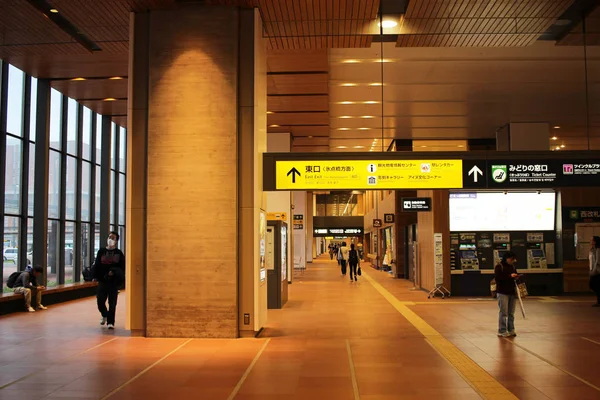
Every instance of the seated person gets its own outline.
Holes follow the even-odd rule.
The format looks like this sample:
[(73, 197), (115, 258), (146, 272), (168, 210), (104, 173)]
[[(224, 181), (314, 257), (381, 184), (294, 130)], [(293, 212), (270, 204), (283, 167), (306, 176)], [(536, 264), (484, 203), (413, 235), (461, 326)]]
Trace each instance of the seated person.
[(25, 305), (29, 312), (35, 312), (35, 309), (31, 305), (32, 291), (34, 291), (36, 295), (36, 300), (37, 308), (41, 310), (46, 310), (47, 308), (41, 304), (42, 291), (46, 288), (43, 286), (39, 286), (36, 279), (43, 274), (43, 268), (40, 266), (36, 266), (30, 271), (23, 271), (16, 280), (14, 286), (14, 293), (24, 295)]

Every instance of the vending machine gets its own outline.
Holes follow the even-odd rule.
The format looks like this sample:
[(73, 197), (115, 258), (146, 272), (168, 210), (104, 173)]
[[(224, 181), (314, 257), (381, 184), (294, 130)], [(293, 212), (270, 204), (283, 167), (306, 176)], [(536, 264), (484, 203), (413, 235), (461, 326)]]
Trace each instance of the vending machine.
[(539, 243), (538, 247), (528, 248), (527, 253), (527, 260), (528, 268), (533, 269), (547, 269), (547, 261), (544, 249), (543, 249)]
[(477, 250), (475, 245), (461, 245), (459, 248), (459, 254), (461, 269), (464, 270), (479, 270), (480, 265), (479, 264), (479, 259), (477, 255)]
[(268, 309), (279, 309), (283, 307), (288, 299), (288, 287), (287, 272), (288, 266), (287, 253), (288, 239), (287, 224), (283, 221), (278, 220), (276, 221), (268, 221), (267, 230), (267, 303)]

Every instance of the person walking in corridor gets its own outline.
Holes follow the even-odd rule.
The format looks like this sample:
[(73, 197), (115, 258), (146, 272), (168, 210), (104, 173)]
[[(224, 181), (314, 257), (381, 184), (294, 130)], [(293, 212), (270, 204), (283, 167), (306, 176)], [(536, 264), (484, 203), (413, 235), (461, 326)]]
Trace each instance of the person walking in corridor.
[(514, 324), (514, 316), (516, 307), (517, 297), (515, 281), (519, 276), (515, 267), (516, 261), (516, 255), (511, 252), (506, 252), (503, 257), (501, 262), (495, 267), (495, 277), (497, 288), (497, 293), (499, 312), (498, 337), (511, 337), (516, 336)]
[[(117, 303), (119, 289), (124, 282), (125, 262), (125, 257), (122, 251), (117, 247), (119, 239), (118, 233), (114, 232), (110, 232), (107, 242), (107, 246), (99, 250), (96, 257), (94, 273), (96, 281), (98, 282), (97, 301), (98, 309), (101, 314), (101, 325), (108, 325), (108, 329), (114, 329)], [(109, 307), (107, 309), (106, 305), (107, 299)]]
[(589, 285), (591, 290), (594, 291), (597, 297), (597, 302), (592, 306), (596, 307), (600, 307), (600, 236), (593, 236), (591, 240), (591, 246), (589, 254), (589, 270), (590, 278)]
[(350, 281), (352, 281), (354, 275), (354, 281), (357, 281), (357, 272), (359, 264), (359, 256), (358, 252), (355, 248), (355, 244), (351, 244), (351, 248), (350, 248), (348, 257), (348, 261), (350, 272)]
[(349, 256), (349, 250), (347, 246), (346, 242), (342, 242), (341, 246), (339, 250), (339, 254), (338, 259), (339, 257), (341, 267), (342, 275), (345, 276), (347, 271), (348, 260)]

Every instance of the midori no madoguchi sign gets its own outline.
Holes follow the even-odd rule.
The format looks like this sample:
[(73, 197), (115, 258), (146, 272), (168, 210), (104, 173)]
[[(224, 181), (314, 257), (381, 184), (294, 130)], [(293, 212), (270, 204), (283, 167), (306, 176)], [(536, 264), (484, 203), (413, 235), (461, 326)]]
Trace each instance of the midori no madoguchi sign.
[(463, 188), (462, 160), (320, 160), (312, 161), (276, 161), (276, 190), (313, 190), (344, 189), (392, 189), (403, 188), (412, 189)]

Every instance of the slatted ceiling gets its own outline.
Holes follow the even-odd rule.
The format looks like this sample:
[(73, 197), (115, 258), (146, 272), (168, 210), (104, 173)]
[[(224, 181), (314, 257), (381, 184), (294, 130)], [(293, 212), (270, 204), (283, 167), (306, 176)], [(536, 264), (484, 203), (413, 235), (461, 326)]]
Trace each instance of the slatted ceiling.
[(0, 27), (2, 27), (0, 34), (0, 45), (4, 46), (9, 45), (20, 45), (35, 44), (73, 42), (73, 39), (56, 26), (48, 21), (46, 17), (26, 1), (2, 1), (0, 4)]
[(328, 111), (329, 107), (329, 99), (328, 95), (312, 96), (282, 96), (270, 95), (267, 99), (267, 110), (273, 112), (291, 111), (290, 110), (299, 112), (310, 111)]
[(530, 0), (526, 1), (490, 0), (411, 0), (402, 23), (401, 31), (397, 43), (397, 47), (514, 47), (529, 46), (563, 14), (573, 2), (573, 0)]

